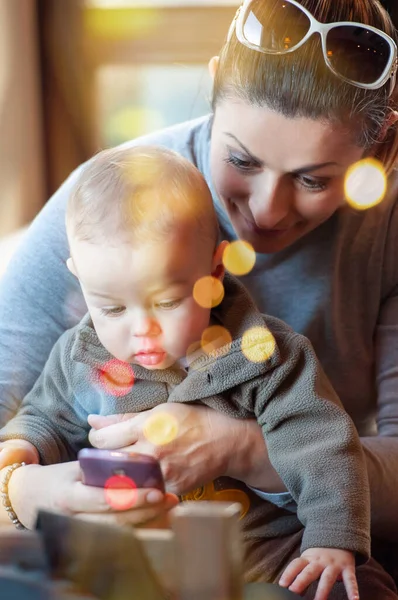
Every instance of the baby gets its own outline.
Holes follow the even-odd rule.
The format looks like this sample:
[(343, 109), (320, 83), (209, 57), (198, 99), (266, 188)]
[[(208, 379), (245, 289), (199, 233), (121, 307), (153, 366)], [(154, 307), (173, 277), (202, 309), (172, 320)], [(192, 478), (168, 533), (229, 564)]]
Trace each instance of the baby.
[[(33, 390), (25, 398), (17, 415), (0, 431), (0, 465), (12, 464), (17, 456), (47, 464), (77, 459), (75, 454), (88, 444), (88, 416), (143, 411), (166, 402), (198, 402), (238, 418), (256, 418), (263, 431), (271, 462), (289, 490), (290, 503), (282, 503), (280, 496), (261, 494), (238, 481), (224, 476), (194, 491), (187, 490), (182, 499), (239, 500), (242, 506), (242, 522), (247, 551), (247, 579), (273, 579), (284, 570), (280, 583), (288, 587), (297, 577), (307, 585), (319, 580), (317, 599), (325, 599), (336, 580), (342, 578), (350, 600), (358, 597), (354, 566), (369, 557), (369, 494), (364, 457), (354, 425), (342, 408), (315, 356), (309, 341), (275, 318), (262, 315), (241, 283), (225, 271), (223, 260), (228, 244), (219, 240), (218, 224), (210, 192), (200, 172), (186, 159), (167, 149), (148, 147), (107, 149), (94, 157), (81, 172), (67, 208), (66, 224), (71, 253), (66, 265), (79, 280), (89, 312), (81, 323), (61, 336)], [(301, 554), (286, 567), (286, 556), (301, 544)]]

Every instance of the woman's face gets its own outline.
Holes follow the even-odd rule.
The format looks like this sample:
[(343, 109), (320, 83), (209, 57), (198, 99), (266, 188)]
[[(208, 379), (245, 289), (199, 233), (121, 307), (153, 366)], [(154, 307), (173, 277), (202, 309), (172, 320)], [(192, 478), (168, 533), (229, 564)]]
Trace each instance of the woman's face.
[(344, 202), (344, 178), (347, 168), (362, 157), (363, 149), (354, 144), (349, 134), (343, 127), (320, 121), (303, 118), (289, 118), (263, 107), (256, 107), (238, 99), (226, 99), (217, 105), (213, 123), (211, 147), (211, 162), (212, 178), (217, 194), (224, 205), (238, 237), (251, 243), (258, 253), (273, 253), (286, 248), (328, 219)]

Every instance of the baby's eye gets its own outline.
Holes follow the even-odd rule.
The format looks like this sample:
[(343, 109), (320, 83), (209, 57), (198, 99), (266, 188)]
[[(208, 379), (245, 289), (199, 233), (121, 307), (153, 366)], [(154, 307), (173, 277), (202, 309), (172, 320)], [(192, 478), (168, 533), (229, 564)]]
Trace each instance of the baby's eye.
[(116, 316), (121, 314), (126, 310), (124, 306), (116, 306), (118, 307), (102, 308), (101, 309), (101, 313), (105, 316)]
[(176, 308), (181, 304), (181, 300), (179, 299), (175, 299), (177, 300), (162, 301), (155, 304), (156, 308), (159, 308), (165, 310), (171, 310)]

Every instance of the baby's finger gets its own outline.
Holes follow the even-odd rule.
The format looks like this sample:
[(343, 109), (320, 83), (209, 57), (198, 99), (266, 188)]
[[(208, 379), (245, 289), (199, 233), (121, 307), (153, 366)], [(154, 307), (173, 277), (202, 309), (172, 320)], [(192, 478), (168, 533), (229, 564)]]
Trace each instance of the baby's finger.
[(319, 579), (323, 571), (324, 567), (319, 563), (312, 563), (308, 564), (296, 578), (289, 587), (289, 590), (298, 594), (303, 594), (310, 584)]
[(289, 587), (296, 578), (308, 564), (308, 560), (301, 558), (294, 559), (288, 566), (282, 574), (279, 580), (279, 585), (282, 587)]
[(336, 567), (328, 566), (323, 572), (320, 578), (316, 594), (314, 600), (327, 600), (332, 589), (334, 585), (340, 574), (340, 570)]
[(359, 594), (358, 585), (355, 572), (355, 566), (351, 566), (345, 568), (342, 573), (342, 579), (344, 583), (348, 598), (348, 600), (359, 600)]

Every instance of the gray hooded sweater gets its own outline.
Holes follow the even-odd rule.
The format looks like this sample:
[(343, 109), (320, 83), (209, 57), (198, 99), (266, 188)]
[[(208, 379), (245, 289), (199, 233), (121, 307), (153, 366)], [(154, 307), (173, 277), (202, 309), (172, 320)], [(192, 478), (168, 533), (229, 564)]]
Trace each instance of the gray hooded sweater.
[[(233, 338), (229, 352), (220, 349), (209, 355), (203, 353), (191, 363), (188, 372), (180, 366), (163, 370), (149, 370), (134, 364), (134, 386), (124, 395), (112, 395), (100, 383), (104, 365), (114, 358), (101, 345), (88, 314), (78, 325), (64, 333), (54, 347), (43, 371), (31, 392), (25, 398), (18, 413), (0, 432), (0, 441), (15, 438), (27, 439), (38, 449), (42, 464), (48, 464), (75, 459), (78, 450), (89, 445), (87, 416), (92, 413), (103, 415), (143, 411), (165, 402), (182, 402), (201, 403), (237, 418), (251, 418), (255, 415), (266, 439), (270, 460), (297, 504), (297, 515), (272, 505), (259, 497), (241, 482), (223, 477), (185, 495), (185, 499), (239, 500), (243, 507), (243, 526), (245, 537), (255, 545), (267, 538), (289, 536), (303, 529), (301, 550), (313, 547), (330, 547), (347, 549), (356, 553), (360, 560), (369, 555), (369, 497), (367, 475), (363, 453), (356, 430), (349, 416), (342, 410), (340, 402), (316, 358), (310, 342), (279, 320), (259, 313), (247, 291), (237, 280), (228, 275), (224, 279), (225, 297), (222, 303), (212, 310), (212, 322), (224, 326)], [(248, 329), (267, 326), (276, 341), (275, 350), (267, 361), (251, 362), (242, 351), (242, 337)], [(251, 341), (255, 350), (258, 339), (254, 336)]]

